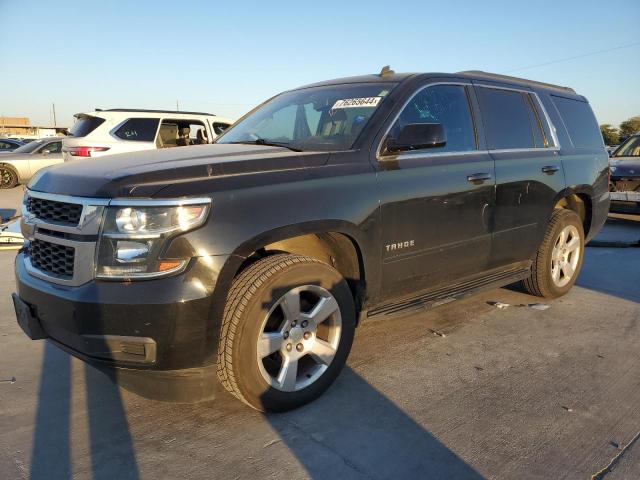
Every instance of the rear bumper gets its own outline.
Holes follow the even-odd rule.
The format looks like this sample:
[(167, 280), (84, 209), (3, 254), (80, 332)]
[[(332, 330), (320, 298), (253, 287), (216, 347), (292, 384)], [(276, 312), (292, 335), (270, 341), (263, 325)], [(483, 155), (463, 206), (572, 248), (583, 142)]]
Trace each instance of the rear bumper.
[(27, 327), (20, 325), (31, 338), (49, 338), (75, 356), (99, 366), (154, 371), (163, 371), (202, 368), (215, 363), (219, 320), (213, 315), (214, 293), (217, 275), (228, 256), (207, 257), (208, 264), (196, 258), (183, 275), (148, 281), (124, 282), (93, 281), (77, 287), (55, 285), (30, 275), (24, 266), (24, 257), (21, 252), (16, 258), (15, 271), (18, 298), (28, 305), (33, 319)]

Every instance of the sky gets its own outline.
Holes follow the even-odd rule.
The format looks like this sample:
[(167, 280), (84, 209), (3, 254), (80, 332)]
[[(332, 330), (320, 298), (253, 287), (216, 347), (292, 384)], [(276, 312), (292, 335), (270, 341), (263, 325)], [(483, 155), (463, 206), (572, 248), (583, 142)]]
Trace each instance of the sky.
[(0, 44), (3, 48), (0, 72), (0, 116), (27, 116), (33, 124), (52, 124), (52, 106), (55, 102), (57, 124), (70, 127), (75, 113), (101, 108), (177, 109), (209, 112), (234, 119), (274, 94), (306, 84), (333, 78), (379, 72), (383, 65), (390, 65), (397, 72), (454, 72), (464, 70), (484, 70), (569, 86), (588, 98), (600, 123), (616, 124), (640, 113), (640, 0), (539, 0), (535, 2), (501, 1), (373, 1), (214, 1), (60, 1), (0, 0)]

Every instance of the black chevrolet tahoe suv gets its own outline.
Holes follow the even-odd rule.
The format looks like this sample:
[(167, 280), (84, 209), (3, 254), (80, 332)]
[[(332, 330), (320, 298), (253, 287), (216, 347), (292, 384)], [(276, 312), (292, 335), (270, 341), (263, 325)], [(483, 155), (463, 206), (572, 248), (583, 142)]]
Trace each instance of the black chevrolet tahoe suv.
[(74, 355), (111, 372), (118, 382), (149, 396), (178, 401), (202, 398), (214, 392), (216, 375), (229, 392), (256, 409), (280, 412), (316, 399), (334, 381), (347, 360), (357, 323), (373, 317), (388, 318), (442, 303), (481, 290), (521, 281), (528, 293), (547, 298), (562, 296), (572, 287), (583, 263), (585, 243), (603, 226), (609, 208), (608, 159), (595, 117), (586, 99), (569, 88), (480, 72), (400, 74), (385, 69), (379, 74), (326, 81), (278, 94), (240, 119), (212, 145), (124, 154), (98, 160), (86, 159), (45, 169), (32, 179), (24, 194), (22, 229), (27, 241), (14, 262), (18, 293), (13, 296), (19, 324), (32, 339), (46, 338)]

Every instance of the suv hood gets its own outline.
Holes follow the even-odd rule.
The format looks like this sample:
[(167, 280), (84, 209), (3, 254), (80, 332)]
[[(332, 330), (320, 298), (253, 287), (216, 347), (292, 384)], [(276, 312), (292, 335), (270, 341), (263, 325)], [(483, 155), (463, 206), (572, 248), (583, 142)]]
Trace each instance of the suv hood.
[(324, 152), (294, 152), (282, 147), (236, 144), (214, 144), (153, 150), (69, 161), (41, 171), (32, 178), (28, 188), (36, 191), (86, 197), (110, 198), (119, 197), (152, 197), (169, 185), (198, 180), (251, 174), (261, 172), (302, 169), (326, 164), (330, 154)]

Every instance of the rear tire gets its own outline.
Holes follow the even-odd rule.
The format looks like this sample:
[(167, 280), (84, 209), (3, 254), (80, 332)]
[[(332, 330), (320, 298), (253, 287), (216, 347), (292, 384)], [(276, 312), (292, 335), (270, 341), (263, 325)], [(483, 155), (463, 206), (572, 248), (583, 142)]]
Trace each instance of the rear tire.
[(218, 358), (218, 377), (229, 392), (250, 406), (261, 411), (284, 411), (299, 407), (319, 397), (335, 380), (345, 364), (352, 345), (355, 329), (355, 308), (352, 294), (344, 278), (331, 266), (312, 258), (300, 255), (278, 254), (257, 261), (240, 274), (233, 282), (227, 298), (222, 325)]
[(553, 212), (543, 240), (533, 261), (531, 276), (522, 282), (524, 289), (530, 294), (546, 298), (555, 298), (566, 294), (573, 286), (579, 274), (584, 258), (584, 232), (582, 223), (579, 216), (571, 210), (559, 209)]
[(18, 181), (19, 183), (17, 172), (11, 167), (7, 165), (0, 165), (0, 189), (8, 189), (13, 188), (18, 185)]

